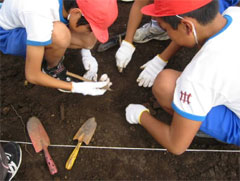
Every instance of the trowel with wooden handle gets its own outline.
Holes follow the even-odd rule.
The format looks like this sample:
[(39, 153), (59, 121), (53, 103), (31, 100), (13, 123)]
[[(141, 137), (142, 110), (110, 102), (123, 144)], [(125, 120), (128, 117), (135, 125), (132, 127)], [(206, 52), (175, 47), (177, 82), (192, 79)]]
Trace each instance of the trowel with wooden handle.
[(78, 140), (78, 144), (77, 145), (68, 159), (65, 166), (66, 169), (69, 170), (71, 169), (75, 161), (82, 143), (83, 142), (87, 145), (88, 145), (96, 129), (97, 124), (95, 120), (95, 117), (91, 117), (93, 118), (88, 119), (79, 129), (75, 135), (73, 139), (74, 140)]

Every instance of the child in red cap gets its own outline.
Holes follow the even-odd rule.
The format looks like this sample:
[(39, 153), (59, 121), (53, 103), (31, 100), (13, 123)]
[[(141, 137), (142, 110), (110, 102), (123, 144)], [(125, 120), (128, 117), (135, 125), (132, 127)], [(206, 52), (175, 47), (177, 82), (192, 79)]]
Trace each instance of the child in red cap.
[(200, 0), (196, 1), (188, 0), (167, 0), (155, 0), (153, 4), (143, 7), (142, 12), (147, 15), (156, 17), (159, 24), (162, 28), (166, 30), (172, 41), (181, 46), (190, 47), (198, 46), (199, 50), (192, 60), (182, 72), (170, 69), (166, 69), (161, 72), (156, 79), (153, 86), (153, 91), (154, 95), (164, 110), (173, 115), (172, 123), (168, 125), (158, 120), (151, 116), (147, 108), (138, 104), (130, 104), (126, 109), (126, 118), (129, 123), (134, 124), (140, 123), (159, 143), (171, 152), (175, 154), (181, 154), (188, 148), (197, 132), (199, 130), (223, 142), (240, 146), (240, 85), (239, 81), (240, 73), (239, 69), (240, 65), (239, 57), (238, 42), (240, 42), (240, 7), (230, 7), (221, 15), (218, 10), (218, 0)]
[[(141, 12), (141, 8), (149, 3), (153, 0), (135, 0), (132, 6), (130, 11), (126, 33), (126, 35), (115, 55), (116, 59), (116, 64), (120, 72), (123, 72), (123, 69), (125, 69), (131, 60), (135, 51), (137, 54), (136, 48), (133, 43), (145, 43), (151, 40), (165, 40), (169, 38), (166, 32), (160, 28), (157, 21), (152, 17), (151, 21), (143, 25), (142, 27), (138, 28), (141, 22), (143, 15)], [(138, 75), (137, 81), (139, 86), (148, 87), (152, 87), (155, 79), (159, 72), (161, 72), (167, 64), (169, 59), (178, 51), (181, 47), (173, 42), (171, 42), (167, 48), (163, 51), (155, 56), (139, 68), (144, 70)], [(235, 6), (240, 0), (219, 0), (219, 9), (220, 13), (221, 13), (230, 6)]]
[(80, 93), (84, 95), (100, 95), (104, 94), (106, 90), (100, 89), (109, 83), (109, 78), (105, 78), (103, 82), (72, 82), (72, 79), (66, 75), (67, 70), (63, 65), (64, 54), (67, 48), (77, 49), (81, 49), (83, 65), (87, 71), (84, 76), (86, 79), (97, 80), (98, 65), (96, 60), (91, 54), (90, 50), (95, 44), (97, 40), (104, 42), (108, 40), (108, 28), (115, 20), (118, 14), (117, 4), (116, 0), (102, 0), (37, 0), (23, 0), (19, 1), (11, 0), (5, 0), (0, 10), (0, 51), (6, 54), (25, 56), (26, 58), (25, 74), (28, 81), (34, 84), (56, 88), (60, 90), (69, 91), (73, 93)]

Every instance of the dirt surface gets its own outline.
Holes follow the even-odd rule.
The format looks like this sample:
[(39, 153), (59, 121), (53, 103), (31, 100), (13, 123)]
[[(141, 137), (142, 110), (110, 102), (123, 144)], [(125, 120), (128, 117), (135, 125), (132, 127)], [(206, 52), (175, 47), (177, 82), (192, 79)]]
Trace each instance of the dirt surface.
[[(51, 140), (51, 144), (62, 145), (76, 145), (78, 142), (71, 140), (79, 128), (89, 117), (96, 116), (97, 128), (89, 146), (145, 148), (162, 148), (141, 126), (128, 124), (125, 119), (125, 107), (130, 103), (140, 103), (149, 107), (153, 115), (164, 121), (169, 122), (172, 118), (157, 106), (150, 88), (138, 88), (136, 79), (141, 71), (139, 67), (166, 47), (170, 41), (152, 41), (145, 44), (136, 44), (137, 49), (127, 69), (121, 75), (117, 70), (115, 63), (115, 55), (117, 47), (111, 49), (103, 53), (97, 53), (95, 47), (93, 54), (99, 62), (99, 74), (107, 72), (113, 83), (113, 91), (99, 97), (84, 96), (79, 94), (72, 94), (62, 93), (57, 90), (30, 84), (24, 85), (24, 58), (0, 54), (1, 106), (1, 116), (0, 120), (1, 130), (1, 140), (30, 142), (25, 126), (30, 116), (37, 116), (44, 126)], [(45, 161), (43, 152), (36, 153), (31, 145), (21, 144), (23, 155), (21, 166), (15, 178), (17, 180), (133, 180), (240, 180), (240, 153), (206, 152), (186, 152), (179, 157), (165, 151), (123, 150), (82, 148), (71, 171), (65, 170), (65, 163), (74, 147), (49, 147), (49, 151), (59, 170), (55, 176), (50, 175)], [(201, 150), (240, 150), (236, 146), (224, 144), (211, 139), (195, 138), (190, 148)], [(110, 36), (124, 32), (126, 25), (131, 3), (119, 3), (119, 17), (110, 29)], [(79, 51), (69, 49), (66, 53), (65, 65), (69, 71), (82, 75), (84, 72)], [(169, 63), (167, 67), (182, 71), (196, 51), (193, 49), (182, 49)], [(64, 119), (61, 119), (61, 106), (64, 110)], [(142, 24), (148, 21), (148, 17), (144, 17)]]

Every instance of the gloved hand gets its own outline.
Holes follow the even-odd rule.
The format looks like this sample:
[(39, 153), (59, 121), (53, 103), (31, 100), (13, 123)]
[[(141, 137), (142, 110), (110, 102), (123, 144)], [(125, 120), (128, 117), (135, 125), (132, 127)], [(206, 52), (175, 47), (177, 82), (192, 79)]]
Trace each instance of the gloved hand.
[(84, 95), (93, 95), (91, 96), (103, 95), (107, 90), (108, 89), (103, 89), (103, 87), (108, 85), (109, 82), (105, 81), (103, 82), (77, 82), (79, 83), (75, 82), (72, 82), (72, 93), (80, 93)]
[(116, 53), (115, 57), (116, 59), (116, 64), (118, 68), (119, 72), (122, 72), (124, 67), (125, 69), (126, 67), (130, 61), (135, 50), (135, 49), (134, 45), (124, 40), (123, 40), (120, 47)]
[(82, 61), (84, 68), (88, 71), (84, 74), (84, 78), (88, 79), (89, 80), (97, 81), (98, 64), (96, 60), (91, 54), (90, 50), (86, 49), (82, 49), (81, 52), (82, 57)]
[(107, 88), (110, 88), (112, 86), (112, 82), (110, 82), (110, 79), (107, 74), (102, 74), (102, 75), (99, 80), (101, 82), (108, 82), (107, 85), (106, 89)]
[(82, 93), (84, 95), (93, 95), (91, 96), (103, 95), (112, 84), (112, 82), (110, 82), (110, 79), (107, 74), (104, 74), (100, 77), (99, 82), (81, 82), (75, 83), (77, 82), (72, 82), (72, 88), (71, 92), (74, 93)]
[(155, 79), (159, 73), (160, 72), (162, 71), (165, 66), (166, 66), (167, 62), (162, 59), (159, 55), (157, 55), (152, 59), (150, 60), (139, 68), (144, 69), (140, 74), (137, 80), (139, 86), (147, 87), (151, 87), (153, 84)]
[(126, 117), (127, 121), (131, 124), (139, 124), (137, 123), (141, 124), (140, 119), (141, 116), (144, 111), (150, 112), (149, 111), (149, 109), (148, 109), (142, 105), (138, 104), (129, 104), (126, 108)]

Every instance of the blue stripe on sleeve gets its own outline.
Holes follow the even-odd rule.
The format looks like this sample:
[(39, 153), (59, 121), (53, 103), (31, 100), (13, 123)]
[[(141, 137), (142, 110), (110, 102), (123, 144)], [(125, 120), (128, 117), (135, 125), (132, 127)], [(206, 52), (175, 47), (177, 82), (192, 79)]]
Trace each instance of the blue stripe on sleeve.
[(40, 46), (44, 46), (48, 45), (52, 43), (52, 42), (51, 38), (49, 41), (41, 42), (34, 41), (28, 40), (27, 41), (27, 45)]
[(59, 6), (60, 4), (59, 11), (60, 21), (67, 25), (68, 23), (68, 21), (64, 18), (62, 13), (63, 7), (62, 0), (59, 0)]
[(191, 120), (200, 121), (204, 121), (206, 117), (207, 116), (198, 116), (187, 113), (181, 110), (172, 102), (172, 107), (174, 110), (176, 112), (183, 117)]

